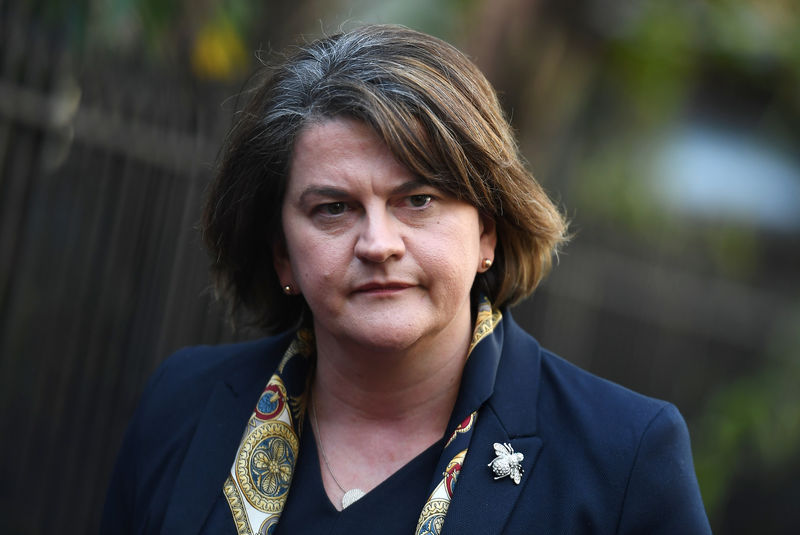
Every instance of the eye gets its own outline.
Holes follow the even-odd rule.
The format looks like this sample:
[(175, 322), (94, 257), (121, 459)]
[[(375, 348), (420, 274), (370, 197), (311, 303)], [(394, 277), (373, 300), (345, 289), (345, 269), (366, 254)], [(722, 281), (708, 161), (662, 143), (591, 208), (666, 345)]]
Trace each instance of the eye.
[(332, 202), (323, 204), (317, 207), (317, 211), (325, 215), (339, 215), (345, 212), (347, 208), (346, 203), (342, 202)]
[(420, 208), (429, 205), (433, 199), (432, 195), (424, 194), (416, 194), (408, 197), (408, 201), (411, 206), (416, 208)]

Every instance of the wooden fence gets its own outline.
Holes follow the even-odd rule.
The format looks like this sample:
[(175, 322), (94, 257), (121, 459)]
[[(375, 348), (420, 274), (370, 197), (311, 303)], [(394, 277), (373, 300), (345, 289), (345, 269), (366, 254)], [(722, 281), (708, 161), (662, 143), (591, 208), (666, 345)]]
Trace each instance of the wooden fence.
[(85, 533), (95, 530), (108, 476), (125, 426), (147, 376), (169, 352), (187, 343), (214, 342), (232, 338), (207, 290), (207, 261), (194, 228), (220, 136), (221, 99), (208, 100), (168, 73), (153, 74), (122, 65), (87, 65), (79, 76), (57, 35), (42, 30), (35, 19), (18, 16), (0, 21), (0, 278), (0, 397), (3, 512), (0, 533)]

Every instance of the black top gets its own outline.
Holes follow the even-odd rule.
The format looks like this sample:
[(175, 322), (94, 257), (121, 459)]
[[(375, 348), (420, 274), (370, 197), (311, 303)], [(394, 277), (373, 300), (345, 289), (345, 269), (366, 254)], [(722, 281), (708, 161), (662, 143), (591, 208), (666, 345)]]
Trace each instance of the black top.
[(443, 447), (441, 439), (420, 454), (356, 502), (340, 512), (329, 500), (323, 486), (316, 444), (312, 431), (308, 428), (301, 438), (300, 452), (288, 497), (275, 534), (294, 535), (374, 534), (378, 529), (382, 535), (414, 533), (422, 508), (425, 503), (435, 468)]

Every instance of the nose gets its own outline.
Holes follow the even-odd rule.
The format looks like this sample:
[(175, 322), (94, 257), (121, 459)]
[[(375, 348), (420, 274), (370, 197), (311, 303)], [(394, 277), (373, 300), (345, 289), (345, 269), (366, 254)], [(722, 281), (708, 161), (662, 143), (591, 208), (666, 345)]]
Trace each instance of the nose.
[(377, 209), (375, 210), (366, 210), (362, 218), (361, 225), (355, 246), (355, 256), (364, 262), (377, 263), (382, 263), (394, 257), (399, 258), (405, 253), (405, 243), (398, 227), (399, 222), (394, 219), (386, 209)]

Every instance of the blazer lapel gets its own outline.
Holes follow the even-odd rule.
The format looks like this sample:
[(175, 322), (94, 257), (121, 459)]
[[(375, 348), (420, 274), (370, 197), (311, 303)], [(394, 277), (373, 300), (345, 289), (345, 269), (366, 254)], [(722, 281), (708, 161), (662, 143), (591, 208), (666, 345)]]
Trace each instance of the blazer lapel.
[[(242, 435), (262, 389), (266, 384), (270, 371), (260, 362), (253, 367), (251, 359), (244, 359), (251, 364), (240, 366), (227, 377), (217, 382), (199, 421), (198, 426), (178, 475), (162, 528), (162, 533), (177, 534), (195, 534), (199, 532), (212, 508), (222, 492), (223, 485), (234, 459)], [(262, 361), (270, 360), (258, 355)]]
[[(480, 411), (464, 464), (456, 485), (454, 495), (444, 521), (442, 534), (455, 534), (476, 532), (487, 533), (501, 533), (521, 494), (534, 474), (534, 468), (543, 444), (542, 439), (536, 436), (537, 406), (540, 366), (540, 347), (532, 338), (525, 336), (507, 312), (505, 316), (503, 351), (492, 396)], [(495, 457), (493, 443), (509, 443), (515, 451), (524, 455), (522, 463), (523, 473), (519, 485), (508, 477), (496, 479), (489, 464)]]
[[(535, 436), (509, 437), (493, 411), (485, 410), (480, 414), (473, 437), (443, 526), (442, 534), (456, 534), (476, 532), (476, 528), (480, 526), (480, 533), (500, 533), (532, 473), (542, 445), (541, 439)], [(522, 462), (523, 472), (520, 484), (516, 484), (508, 477), (495, 480), (492, 470), (488, 465), (495, 457), (493, 446), (495, 442), (509, 442), (516, 452), (521, 452), (525, 456)]]

